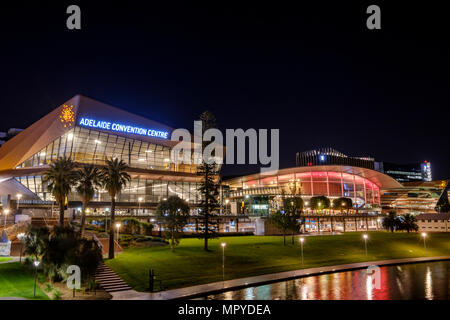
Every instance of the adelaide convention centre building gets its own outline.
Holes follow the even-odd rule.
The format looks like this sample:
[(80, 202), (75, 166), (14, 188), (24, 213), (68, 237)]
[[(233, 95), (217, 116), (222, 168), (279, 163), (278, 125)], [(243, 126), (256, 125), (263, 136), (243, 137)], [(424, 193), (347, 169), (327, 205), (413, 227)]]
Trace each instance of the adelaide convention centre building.
[[(43, 216), (57, 214), (52, 195), (48, 193), (46, 184), (41, 180), (50, 163), (60, 157), (72, 158), (77, 164), (88, 164), (103, 165), (106, 159), (113, 157), (121, 159), (127, 163), (131, 181), (117, 198), (118, 215), (133, 215), (153, 217), (158, 203), (174, 194), (187, 201), (192, 209), (193, 216), (187, 229), (194, 232), (198, 227), (195, 217), (200, 199), (198, 188), (201, 180), (195, 164), (181, 164), (171, 163), (170, 150), (180, 142), (169, 140), (173, 128), (80, 95), (77, 95), (4, 143), (0, 148), (0, 192), (3, 209), (10, 208), (18, 215)], [(423, 166), (424, 181), (402, 182), (378, 168), (373, 158), (364, 157), (350, 157), (330, 148), (297, 153), (297, 167), (225, 179), (221, 183), (220, 208), (216, 215), (217, 229), (224, 231), (253, 231), (260, 235), (270, 233), (266, 217), (281, 207), (283, 197), (300, 196), (304, 199), (303, 223), (305, 231), (322, 231), (370, 229), (379, 228), (379, 216), (389, 211), (420, 213), (435, 213), (436, 202), (447, 194), (448, 181), (431, 181), (430, 163)], [(331, 207), (318, 211), (309, 209), (309, 200), (316, 196), (325, 196), (332, 200), (338, 198), (348, 198), (352, 200), (352, 208), (347, 208), (345, 214)], [(106, 190), (98, 190), (89, 206), (92, 215), (107, 215), (110, 199)], [(69, 197), (68, 212), (74, 217), (82, 204), (74, 191)], [(411, 174), (416, 177), (421, 174), (420, 168)]]

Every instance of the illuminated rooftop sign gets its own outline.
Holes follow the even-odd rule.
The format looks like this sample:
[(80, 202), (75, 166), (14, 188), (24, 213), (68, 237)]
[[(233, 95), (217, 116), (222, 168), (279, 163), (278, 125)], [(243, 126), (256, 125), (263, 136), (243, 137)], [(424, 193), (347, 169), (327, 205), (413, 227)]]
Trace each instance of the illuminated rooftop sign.
[(161, 138), (166, 139), (168, 138), (168, 131), (162, 131), (158, 130), (139, 127), (112, 122), (98, 120), (86, 118), (80, 118), (79, 125), (87, 127), (113, 131), (138, 135), (144, 136)]

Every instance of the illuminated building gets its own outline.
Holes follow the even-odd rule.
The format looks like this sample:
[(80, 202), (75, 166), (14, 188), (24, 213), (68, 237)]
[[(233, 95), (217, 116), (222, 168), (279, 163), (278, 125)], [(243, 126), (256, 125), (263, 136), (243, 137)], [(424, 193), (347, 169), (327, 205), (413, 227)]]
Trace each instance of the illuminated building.
[[(201, 177), (196, 175), (197, 168), (196, 164), (174, 164), (170, 159), (170, 151), (178, 142), (170, 141), (170, 133), (173, 129), (167, 126), (80, 95), (77, 95), (54, 110), (6, 142), (0, 149), (0, 193), (4, 198), (4, 204), (11, 200), (15, 200), (18, 193), (23, 195), (20, 206), (23, 211), (32, 210), (36, 213), (40, 207), (48, 210), (54, 199), (47, 189), (46, 184), (42, 182), (42, 176), (50, 163), (60, 157), (67, 157), (79, 164), (94, 164), (100, 166), (105, 165), (105, 160), (112, 157), (122, 159), (129, 167), (128, 171), (132, 178), (130, 182), (117, 198), (118, 209), (135, 210), (139, 205), (148, 212), (153, 212), (158, 202), (172, 195), (177, 195), (193, 206), (199, 204), (199, 195), (197, 190)], [(89, 206), (98, 212), (109, 206), (110, 197), (105, 190), (98, 190)], [(80, 200), (74, 192), (69, 195), (69, 208), (80, 207)]]

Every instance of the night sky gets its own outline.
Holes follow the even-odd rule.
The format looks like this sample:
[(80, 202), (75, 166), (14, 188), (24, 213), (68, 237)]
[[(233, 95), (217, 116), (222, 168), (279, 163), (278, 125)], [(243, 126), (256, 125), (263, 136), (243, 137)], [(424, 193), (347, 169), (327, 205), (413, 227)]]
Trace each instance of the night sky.
[[(405, 163), (431, 160), (434, 179), (450, 178), (449, 81), (450, 36), (447, 12), (438, 5), (425, 2), (420, 6), (407, 2), (395, 1), (397, 6), (379, 1), (350, 3), (314, 1), (315, 6), (291, 5), (279, 2), (253, 2), (244, 7), (241, 2), (215, 1), (201, 2), (148, 1), (155, 4), (144, 7), (137, 1), (106, 2), (96, 1), (75, 1), (44, 5), (42, 1), (20, 2), (14, 6), (2, 4), (0, 15), (1, 59), (0, 132), (12, 127), (25, 128), (76, 94), (81, 94), (177, 128), (192, 128), (193, 122), (203, 110), (209, 109), (215, 114), (220, 128), (279, 128), (281, 132), (281, 167), (295, 166), (295, 152), (330, 146), (352, 156), (371, 156), (378, 160)], [(71, 4), (79, 4), (82, 12), (82, 29), (78, 31), (66, 29), (66, 7)], [(382, 30), (366, 29), (366, 9), (369, 4), (378, 4), (381, 8)], [(226, 166), (222, 174), (243, 174), (256, 170), (255, 166)]]

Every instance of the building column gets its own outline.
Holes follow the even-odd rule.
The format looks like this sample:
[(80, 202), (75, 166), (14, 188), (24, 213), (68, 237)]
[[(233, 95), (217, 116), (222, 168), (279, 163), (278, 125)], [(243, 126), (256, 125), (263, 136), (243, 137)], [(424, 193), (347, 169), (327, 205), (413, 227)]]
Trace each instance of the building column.
[(329, 179), (328, 172), (327, 170), (326, 175), (327, 190), (327, 195), (328, 197), (330, 196), (329, 183)]
[(343, 174), (341, 171), (341, 192), (343, 198), (344, 196), (344, 187), (343, 178)]
[(310, 176), (311, 190), (311, 195), (314, 196), (314, 193), (313, 180), (312, 172), (310, 172)]

